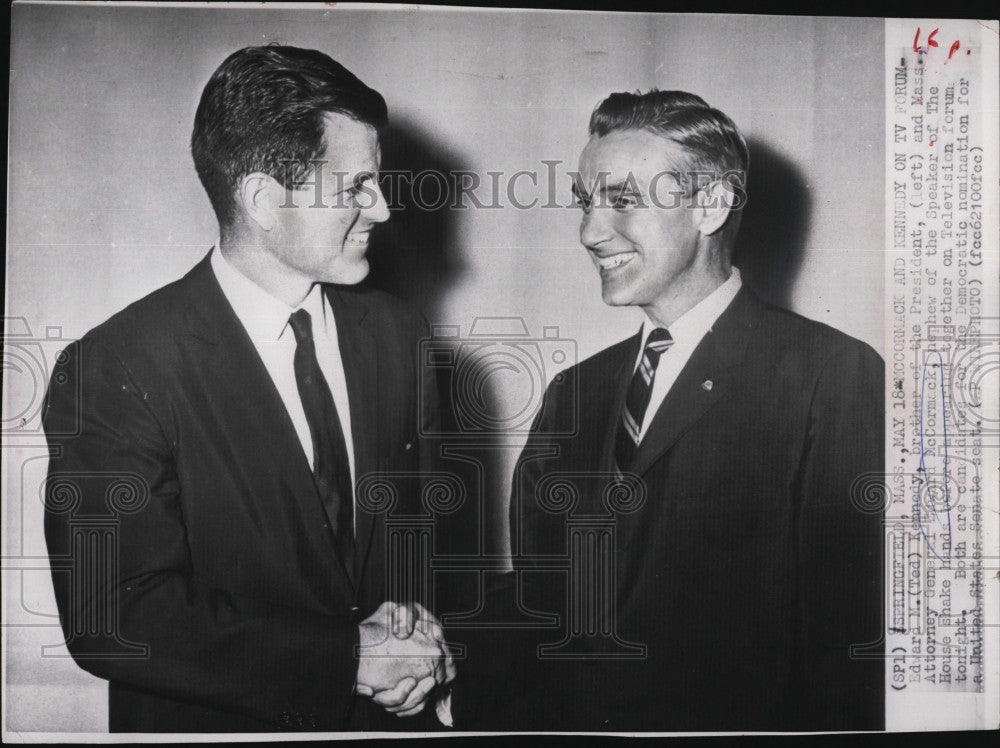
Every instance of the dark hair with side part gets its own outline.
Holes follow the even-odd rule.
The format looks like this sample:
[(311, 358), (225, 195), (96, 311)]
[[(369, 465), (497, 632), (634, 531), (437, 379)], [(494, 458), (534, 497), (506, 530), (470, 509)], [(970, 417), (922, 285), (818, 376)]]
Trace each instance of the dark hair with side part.
[[(613, 93), (596, 107), (590, 118), (589, 134), (603, 137), (614, 130), (647, 130), (679, 145), (685, 153), (685, 162), (673, 166), (686, 177), (691, 172), (710, 173), (714, 179), (739, 179), (738, 189), (745, 190), (749, 164), (749, 151), (745, 140), (732, 120), (724, 113), (710, 106), (699, 96), (681, 91), (662, 91), (653, 89), (646, 93)], [(731, 212), (723, 230), (727, 241), (732, 243), (742, 215), (737, 205)], [(694, 186), (689, 178), (681, 180), (692, 193)]]
[(267, 173), (288, 189), (311, 174), (314, 160), (324, 157), (324, 113), (339, 113), (382, 131), (388, 121), (387, 108), (383, 97), (334, 60), (319, 51), (286, 46), (270, 45), (244, 48), (230, 55), (213, 74), (205, 87), (195, 116), (191, 147), (196, 169), (221, 226), (229, 225), (234, 216), (234, 194), (242, 177), (255, 172)]

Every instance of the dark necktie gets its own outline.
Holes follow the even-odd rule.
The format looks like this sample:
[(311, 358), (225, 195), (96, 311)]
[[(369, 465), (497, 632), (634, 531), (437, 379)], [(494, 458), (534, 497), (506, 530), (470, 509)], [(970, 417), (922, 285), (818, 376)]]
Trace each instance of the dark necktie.
[(300, 309), (291, 315), (289, 321), (297, 343), (294, 359), (294, 369), (299, 393), (311, 434), (314, 458), (313, 473), (316, 485), (343, 564), (353, 579), (354, 559), (353, 495), (346, 445), (336, 407), (326, 380), (322, 373), (316, 355), (310, 316), (307, 311)]
[(616, 467), (621, 472), (629, 469), (639, 442), (643, 420), (649, 403), (657, 366), (661, 355), (672, 345), (673, 341), (668, 331), (662, 328), (655, 328), (649, 335), (641, 360), (632, 377), (619, 421), (615, 446)]

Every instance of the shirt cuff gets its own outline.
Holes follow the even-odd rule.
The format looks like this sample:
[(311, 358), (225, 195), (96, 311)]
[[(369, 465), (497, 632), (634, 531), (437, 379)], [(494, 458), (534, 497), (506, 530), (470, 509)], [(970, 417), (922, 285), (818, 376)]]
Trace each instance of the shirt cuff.
[(449, 690), (437, 700), (435, 707), (438, 720), (446, 727), (454, 727), (451, 709), (451, 690)]

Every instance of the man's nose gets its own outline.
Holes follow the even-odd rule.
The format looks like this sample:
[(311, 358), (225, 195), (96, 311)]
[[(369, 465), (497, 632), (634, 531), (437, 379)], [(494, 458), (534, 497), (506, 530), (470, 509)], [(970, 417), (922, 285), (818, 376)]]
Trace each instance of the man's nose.
[(362, 211), (364, 218), (371, 223), (379, 223), (384, 222), (389, 219), (390, 215), (387, 202), (383, 193), (377, 181), (373, 179), (369, 184), (370, 190), (369, 203)]
[(591, 248), (596, 247), (611, 237), (610, 211), (601, 209), (595, 206), (583, 214), (580, 229), (580, 241), (586, 247)]

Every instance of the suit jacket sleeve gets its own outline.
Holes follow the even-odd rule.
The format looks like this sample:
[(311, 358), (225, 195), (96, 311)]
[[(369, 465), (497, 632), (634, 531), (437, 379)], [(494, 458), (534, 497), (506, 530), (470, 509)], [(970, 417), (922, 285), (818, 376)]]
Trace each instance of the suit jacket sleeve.
[[(45, 408), (44, 424), (53, 455), (46, 494), (45, 534), (51, 558), (71, 559), (70, 571), (53, 571), (57, 603), (69, 650), (81, 667), (94, 675), (167, 697), (248, 715), (278, 726), (288, 726), (288, 714), (304, 715), (306, 728), (327, 729), (339, 727), (350, 706), (357, 667), (353, 649), (358, 637), (356, 624), (349, 619), (247, 599), (207, 586), (195, 576), (187, 544), (178, 477), (162, 411), (151, 410), (121, 357), (100, 342), (87, 338), (68, 347), (53, 375)], [(141, 487), (132, 505), (115, 508), (110, 569), (86, 579), (80, 555), (100, 553), (92, 539), (74, 547), (73, 533), (81, 518), (108, 517), (115, 483), (124, 476)], [(120, 640), (146, 646), (143, 657), (113, 656)], [(74, 423), (79, 403), (79, 429)]]
[[(464, 630), (461, 637), (467, 648), (467, 658), (460, 664), (452, 704), (456, 728), (470, 730), (546, 730), (562, 728), (573, 722), (565, 716), (565, 700), (573, 698), (574, 690), (565, 686), (572, 674), (566, 663), (550, 660), (539, 662), (537, 651), (539, 644), (558, 638), (558, 631), (530, 627), (533, 617), (525, 615), (524, 607), (534, 610), (551, 608), (552, 589), (545, 583), (551, 580), (551, 575), (538, 578), (532, 556), (560, 553), (558, 541), (564, 537), (564, 518), (541, 511), (535, 499), (535, 488), (551, 461), (550, 449), (555, 449), (551, 433), (557, 429), (556, 420), (560, 415), (558, 389), (550, 385), (531, 427), (528, 439), (514, 470), (509, 512), (509, 524), (513, 571), (489, 576), (485, 579), (482, 615), (486, 618), (505, 621), (521, 621), (522, 626)], [(550, 454), (550, 460), (531, 458), (539, 454)]]
[(882, 506), (873, 506), (865, 499), (863, 485), (881, 484), (877, 477), (884, 474), (884, 401), (883, 362), (869, 347), (853, 341), (829, 357), (816, 383), (810, 409), (807, 441), (802, 463), (799, 528), (799, 588), (802, 592), (801, 625), (805, 667), (807, 725), (812, 729), (882, 729), (884, 720), (882, 644), (883, 572)]
[(416, 347), (415, 355), (418, 381), (419, 415), (418, 433), (419, 443), (419, 463), (421, 473), (426, 475), (442, 469), (442, 432), (441, 401), (437, 371), (427, 364), (424, 346), (430, 335), (429, 324), (423, 316), (419, 315), (411, 337)]

